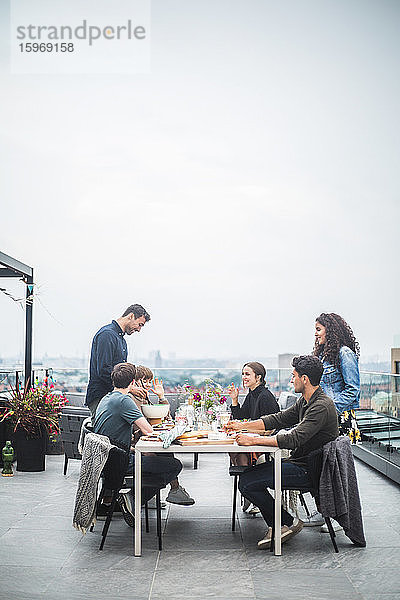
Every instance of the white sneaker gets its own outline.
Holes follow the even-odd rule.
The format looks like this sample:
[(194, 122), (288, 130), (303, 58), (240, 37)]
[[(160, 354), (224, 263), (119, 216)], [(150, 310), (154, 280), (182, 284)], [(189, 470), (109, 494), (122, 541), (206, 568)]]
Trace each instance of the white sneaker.
[[(302, 530), (303, 526), (303, 522), (299, 519), (295, 518), (291, 526), (287, 526), (285, 525), (281, 527), (281, 542), (282, 544), (292, 537), (296, 535)], [(272, 537), (272, 529), (270, 526), (266, 533), (265, 537), (257, 543), (259, 549), (265, 549), (270, 548)]]
[(313, 511), (308, 518), (306, 515), (304, 518), (302, 517), (304, 525), (304, 527), (309, 527), (320, 526), (325, 524), (325, 520), (321, 513), (317, 511)]
[(260, 514), (260, 510), (257, 506), (253, 505), (252, 505), (250, 509), (247, 512), (247, 514), (254, 516), (257, 516), (255, 515)]
[(270, 547), (272, 536), (272, 527), (269, 527), (263, 539), (260, 540), (257, 545), (259, 549), (265, 549)]
[(180, 485), (175, 489), (170, 489), (170, 491), (166, 498), (166, 501), (172, 503), (180, 505), (193, 505), (196, 501), (190, 497), (186, 490)]
[[(340, 524), (335, 521), (336, 520), (331, 519), (331, 522), (334, 532), (342, 531), (343, 529), (340, 525)], [(320, 531), (323, 533), (329, 533), (328, 526), (327, 528), (326, 522), (323, 526), (322, 524)]]

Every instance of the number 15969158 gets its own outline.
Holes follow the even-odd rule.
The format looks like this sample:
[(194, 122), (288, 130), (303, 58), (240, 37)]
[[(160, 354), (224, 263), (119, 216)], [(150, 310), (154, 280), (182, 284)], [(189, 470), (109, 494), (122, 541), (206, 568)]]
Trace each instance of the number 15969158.
[(68, 52), (74, 52), (74, 44), (72, 43), (60, 42), (62, 43), (53, 43), (49, 42), (45, 43), (44, 42), (40, 43), (34, 42), (35, 43), (26, 42), (24, 43), (20, 43), (19, 46), (21, 52), (59, 52), (63, 53)]

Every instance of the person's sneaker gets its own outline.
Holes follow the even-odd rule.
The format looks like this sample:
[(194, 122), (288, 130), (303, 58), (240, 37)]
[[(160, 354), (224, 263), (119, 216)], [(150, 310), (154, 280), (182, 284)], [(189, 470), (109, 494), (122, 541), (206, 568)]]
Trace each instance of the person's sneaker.
[(118, 497), (117, 501), (121, 509), (124, 519), (128, 526), (134, 527), (134, 520), (133, 499), (133, 495), (132, 490), (128, 489), (121, 489)]
[[(156, 509), (156, 499), (157, 498), (153, 497), (149, 500), (148, 501), (148, 508), (151, 509)], [(166, 502), (161, 500), (160, 505), (161, 503), (161, 509), (165, 509), (166, 507)]]
[(181, 505), (193, 505), (196, 501), (190, 497), (186, 490), (180, 485), (175, 489), (170, 489), (169, 493), (166, 498), (167, 502), (176, 504)]
[(324, 524), (325, 520), (321, 513), (317, 511), (313, 511), (308, 518), (306, 515), (305, 517), (301, 519), (303, 520), (304, 527), (311, 527), (320, 526)]
[(272, 534), (272, 527), (269, 527), (263, 539), (260, 540), (257, 545), (259, 549), (264, 549), (269, 548), (271, 544)]
[(253, 505), (252, 505), (250, 509), (247, 512), (247, 514), (254, 516), (257, 516), (255, 515), (260, 514), (260, 510), (257, 506)]
[[(342, 531), (343, 529), (340, 525), (339, 523), (332, 519), (331, 520), (332, 527), (334, 531), (335, 532)], [(320, 531), (323, 533), (329, 533), (328, 527), (325, 522), (325, 519), (324, 521), (325, 525), (322, 525)]]
[(250, 508), (251, 504), (251, 503), (247, 498), (243, 498), (242, 507), (242, 511), (245, 512)]
[(287, 540), (296, 535), (301, 531), (304, 525), (302, 520), (295, 518), (291, 526), (284, 526), (282, 527), (281, 536), (281, 543), (285, 543)]
[[(302, 530), (303, 526), (303, 522), (298, 519), (294, 519), (293, 524), (290, 526), (285, 525), (281, 527), (281, 542), (282, 544), (292, 537), (296, 535)], [(272, 528), (269, 528), (264, 538), (258, 542), (258, 549), (265, 549), (270, 548), (272, 536)]]

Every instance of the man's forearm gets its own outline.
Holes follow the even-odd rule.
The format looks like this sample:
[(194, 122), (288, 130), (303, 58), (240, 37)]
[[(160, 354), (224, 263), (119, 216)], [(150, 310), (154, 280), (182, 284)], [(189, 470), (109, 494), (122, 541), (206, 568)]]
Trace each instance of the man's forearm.
[(152, 433), (153, 433), (153, 429), (151, 425), (150, 425), (145, 417), (141, 417), (135, 421), (135, 423), (139, 428), (143, 434), (148, 435)]
[(257, 444), (262, 445), (276, 447), (278, 447), (277, 439), (276, 436), (263, 436), (258, 439)]
[(236, 441), (238, 445), (243, 446), (267, 446), (278, 447), (277, 439), (276, 436), (255, 436), (244, 433), (238, 433), (236, 436)]
[(261, 419), (257, 419), (257, 420), (245, 422), (243, 424), (243, 429), (253, 432), (260, 431), (264, 431), (265, 429), (264, 423)]

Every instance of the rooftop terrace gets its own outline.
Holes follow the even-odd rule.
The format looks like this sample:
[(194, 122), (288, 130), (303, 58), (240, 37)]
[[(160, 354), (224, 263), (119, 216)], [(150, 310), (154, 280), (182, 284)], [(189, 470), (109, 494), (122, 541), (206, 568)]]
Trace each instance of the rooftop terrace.
[(192, 455), (178, 455), (185, 466), (180, 481), (197, 500), (193, 507), (170, 505), (163, 511), (164, 549), (160, 552), (156, 549), (155, 518), (153, 513), (150, 533), (143, 532), (143, 556), (134, 558), (132, 533), (119, 514), (115, 514), (103, 552), (98, 551), (101, 524), (85, 536), (72, 528), (72, 512), (80, 461), (70, 461), (67, 477), (62, 476), (63, 456), (48, 456), (44, 473), (16, 473), (13, 478), (1, 478), (0, 549), (0, 597), (12, 600), (80, 600), (95, 599), (146, 600), (216, 598), (223, 600), (265, 599), (284, 600), (301, 599), (394, 600), (400, 597), (400, 487), (361, 462), (356, 460), (368, 548), (355, 548), (342, 532), (338, 533), (339, 554), (334, 553), (328, 535), (320, 533), (318, 528), (307, 528), (283, 546), (281, 558), (257, 549), (256, 542), (263, 536), (265, 528), (262, 518), (239, 514), (237, 532), (230, 532), (232, 480), (227, 473), (227, 456), (200, 454), (199, 469), (193, 470)]

